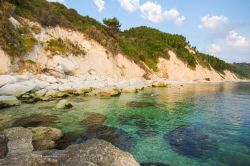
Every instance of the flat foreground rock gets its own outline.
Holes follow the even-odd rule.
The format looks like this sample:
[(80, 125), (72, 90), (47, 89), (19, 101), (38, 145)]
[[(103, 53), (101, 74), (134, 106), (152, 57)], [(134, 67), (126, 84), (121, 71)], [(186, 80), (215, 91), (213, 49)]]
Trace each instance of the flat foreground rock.
[(68, 165), (81, 166), (101, 166), (99, 165), (106, 166), (141, 166), (135, 160), (131, 154), (122, 151), (112, 145), (112, 144), (102, 140), (92, 139), (82, 144), (74, 145), (69, 146), (66, 150), (56, 150), (40, 151), (18, 155), (8, 156), (7, 158), (0, 160), (0, 165), (9, 166), (21, 166), (19, 165), (32, 166), (34, 165), (39, 166), (51, 166), (49, 165), (58, 166), (64, 166)]

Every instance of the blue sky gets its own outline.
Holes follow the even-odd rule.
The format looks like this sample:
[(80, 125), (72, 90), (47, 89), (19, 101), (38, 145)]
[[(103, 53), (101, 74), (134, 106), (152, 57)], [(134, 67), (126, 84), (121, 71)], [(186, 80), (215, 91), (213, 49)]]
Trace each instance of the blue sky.
[(49, 0), (52, 1), (60, 1), (66, 5), (67, 7), (76, 9), (81, 15), (88, 15), (100, 21), (108, 17), (117, 17), (122, 24), (122, 29), (127, 29), (133, 27), (144, 25), (156, 28), (165, 32), (181, 34), (185, 36), (192, 46), (196, 46), (201, 52), (210, 53), (228, 62), (250, 62), (250, 0)]

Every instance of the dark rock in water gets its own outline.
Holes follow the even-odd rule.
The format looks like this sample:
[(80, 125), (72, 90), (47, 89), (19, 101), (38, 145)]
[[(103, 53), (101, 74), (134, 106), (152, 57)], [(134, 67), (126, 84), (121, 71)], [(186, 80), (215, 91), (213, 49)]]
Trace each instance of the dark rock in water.
[(92, 112), (88, 112), (84, 114), (86, 117), (85, 119), (81, 121), (81, 125), (83, 125), (85, 127), (89, 127), (97, 125), (100, 125), (104, 123), (107, 118), (105, 117), (107, 116), (98, 113)]
[(224, 165), (231, 166), (250, 166), (250, 160), (249, 155), (243, 155), (240, 153), (236, 153), (232, 151), (231, 152), (229, 151), (222, 151), (224, 152), (219, 152), (219, 155), (217, 155), (221, 157), (218, 158), (221, 163), (224, 163)]
[(0, 133), (0, 159), (4, 158), (7, 154), (8, 152), (8, 146), (7, 148), (8, 139), (5, 135), (1, 135)]
[(9, 156), (4, 159), (0, 160), (0, 165), (9, 166), (56, 166), (108, 166), (140, 166), (135, 160), (131, 154), (122, 151), (115, 147), (111, 144), (105, 141), (101, 140), (93, 139), (82, 144), (69, 146), (66, 150), (57, 150), (37, 151), (15, 155)]
[(137, 134), (141, 137), (150, 137), (154, 136), (158, 134), (157, 126), (152, 120), (149, 124), (146, 120), (144, 116), (140, 115), (131, 115), (129, 116), (120, 116), (118, 119), (120, 124), (123, 125), (135, 126), (139, 128), (137, 132)]
[(127, 106), (132, 107), (149, 107), (154, 106), (154, 104), (149, 102), (143, 102), (131, 101), (133, 102), (129, 102), (128, 101)]
[(139, 165), (144, 166), (169, 166), (169, 165), (161, 163), (142, 163)]
[(144, 127), (145, 125), (145, 117), (141, 115), (131, 115), (129, 116), (120, 116), (118, 119), (119, 123), (122, 125), (126, 125), (135, 126)]
[(53, 125), (56, 120), (58, 119), (57, 116), (51, 115), (33, 114), (35, 115), (31, 115), (27, 117), (25, 117), (18, 119), (14, 122), (12, 126), (15, 127), (30, 127), (49, 126)]
[(95, 125), (97, 126), (92, 126), (89, 128), (87, 130), (82, 136), (82, 139), (85, 141), (89, 139), (97, 138), (98, 139), (102, 139), (111, 143), (121, 149), (127, 151), (135, 144), (135, 139), (133, 138), (126, 132), (124, 130), (106, 126), (102, 125)]
[(41, 110), (47, 109), (45, 110), (50, 110), (54, 109), (54, 106), (40, 106), (42, 107), (38, 107), (38, 109), (43, 109)]
[(164, 139), (170, 144), (173, 149), (182, 154), (193, 157), (203, 158), (207, 158), (213, 154), (218, 148), (217, 142), (214, 140), (209, 138), (206, 134), (202, 132), (201, 128), (200, 128), (193, 126), (180, 126), (182, 127), (177, 128), (169, 133), (164, 135)]
[(61, 150), (65, 149), (70, 145), (76, 143), (77, 140), (81, 137), (82, 133), (83, 132), (67, 132), (69, 133), (64, 133), (62, 138), (56, 141), (56, 147), (54, 148)]

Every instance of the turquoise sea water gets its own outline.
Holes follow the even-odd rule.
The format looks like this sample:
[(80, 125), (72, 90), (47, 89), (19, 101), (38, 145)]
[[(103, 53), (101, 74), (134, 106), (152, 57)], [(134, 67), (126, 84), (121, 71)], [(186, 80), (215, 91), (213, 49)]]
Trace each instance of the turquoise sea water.
[[(66, 133), (76, 135), (71, 141), (77, 143), (82, 142), (89, 138), (99, 137), (110, 141), (119, 147), (130, 152), (138, 162), (162, 163), (174, 166), (224, 166), (228, 165), (233, 166), (250, 166), (250, 83), (212, 83), (210, 84), (196, 84), (172, 85), (167, 88), (148, 88), (136, 94), (122, 94), (121, 96), (112, 98), (88, 97), (71, 97), (67, 99), (75, 106), (71, 109), (56, 109), (55, 105), (58, 101), (40, 102), (33, 104), (24, 104), (19, 107), (14, 107), (0, 110), (0, 129), (21, 125), (50, 126), (62, 129)], [(33, 117), (33, 122), (25, 123), (25, 118), (30, 120), (33, 115), (39, 116), (44, 115), (52, 116), (51, 122), (43, 123), (47, 118), (37, 120)], [(88, 117), (87, 122), (81, 122)]]

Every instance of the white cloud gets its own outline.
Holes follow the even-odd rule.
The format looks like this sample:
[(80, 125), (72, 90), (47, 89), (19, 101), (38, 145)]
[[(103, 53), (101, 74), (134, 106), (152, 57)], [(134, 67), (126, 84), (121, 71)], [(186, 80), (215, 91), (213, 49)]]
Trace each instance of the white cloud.
[(228, 44), (233, 47), (241, 49), (244, 49), (248, 48), (249, 44), (249, 43), (246, 38), (240, 35), (236, 32), (235, 31), (231, 31), (228, 33), (227, 40)]
[(224, 26), (228, 25), (229, 21), (229, 19), (225, 16), (222, 15), (218, 16), (212, 16), (208, 15), (201, 18), (201, 24), (197, 27), (201, 29), (203, 29), (201, 28), (212, 30), (216, 30), (224, 28)]
[(103, 0), (93, 0), (98, 9), (99, 12), (102, 12), (104, 10), (105, 6), (105, 1)]
[(170, 11), (166, 11), (165, 10), (164, 15), (166, 18), (166, 19), (173, 20), (177, 25), (181, 25), (185, 20), (185, 17), (180, 15), (179, 11), (177, 9), (173, 8), (173, 9), (168, 10)]
[(250, 53), (250, 45), (249, 41), (246, 37), (239, 35), (236, 31), (232, 30), (233, 31), (229, 31), (225, 37), (216, 39), (216, 41), (208, 47), (208, 53), (219, 57), (225, 60), (227, 60), (231, 62), (234, 61), (241, 61), (244, 59), (250, 59), (248, 58)]
[(174, 21), (177, 25), (181, 25), (184, 22), (185, 18), (184, 16), (181, 16), (178, 10), (174, 8), (169, 10), (163, 11), (161, 5), (158, 4), (154, 2), (148, 1), (147, 2), (140, 6), (141, 17), (145, 18), (154, 23), (159, 23), (165, 20), (170, 20)]
[(56, 2), (60, 3), (65, 4), (65, 0), (46, 0), (49, 2)]
[(210, 45), (208, 50), (210, 54), (215, 55), (219, 54), (221, 51), (221, 46), (218, 44), (217, 44), (214, 43)]
[(138, 9), (140, 5), (140, 0), (119, 0), (121, 7), (125, 10), (129, 12), (132, 12)]

